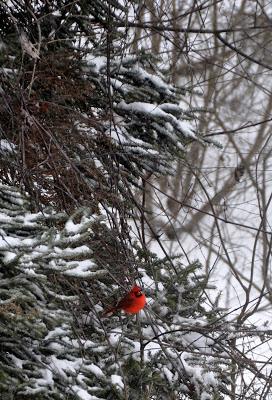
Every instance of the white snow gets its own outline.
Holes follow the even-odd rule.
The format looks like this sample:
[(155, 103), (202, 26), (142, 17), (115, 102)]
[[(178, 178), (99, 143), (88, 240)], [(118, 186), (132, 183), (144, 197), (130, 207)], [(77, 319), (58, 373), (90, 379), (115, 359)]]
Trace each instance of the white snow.
[(14, 144), (5, 139), (1, 139), (0, 142), (0, 152), (3, 153), (5, 152), (10, 153), (14, 152), (14, 151), (16, 147)]
[(35, 385), (37, 385), (37, 387), (42, 386), (52, 386), (54, 385), (53, 374), (51, 370), (47, 368), (40, 370), (41, 374), (42, 374), (43, 378), (39, 378), (35, 380)]
[(104, 399), (96, 397), (96, 396), (91, 395), (84, 389), (76, 385), (74, 385), (73, 384), (72, 389), (80, 399), (85, 400), (104, 400)]
[(44, 340), (48, 340), (53, 338), (56, 337), (67, 335), (68, 331), (69, 332), (68, 328), (69, 329), (68, 325), (64, 325), (61, 327), (56, 327), (54, 330), (50, 331), (44, 339)]
[(218, 382), (213, 372), (209, 371), (208, 372), (204, 372), (204, 370), (200, 365), (196, 366), (191, 366), (187, 363), (186, 358), (190, 359), (190, 355), (191, 354), (184, 352), (180, 355), (181, 362), (184, 369), (189, 376), (191, 376), (196, 385), (200, 382), (204, 384), (206, 386), (217, 386)]
[(101, 368), (96, 365), (92, 363), (93, 364), (85, 365), (84, 367), (85, 369), (90, 371), (91, 372), (98, 378), (106, 378), (105, 375), (101, 369)]
[(128, 85), (117, 79), (112, 79), (111, 82), (112, 86), (116, 88), (116, 89), (120, 89), (124, 93), (128, 92)]
[(85, 254), (89, 254), (91, 251), (89, 247), (85, 245), (81, 245), (83, 246), (73, 247), (75, 248), (68, 247), (64, 249), (54, 246), (54, 250), (58, 258), (59, 253), (60, 255), (61, 253), (62, 257), (66, 257), (68, 258), (72, 256), (79, 256)]
[[(171, 131), (173, 131), (173, 128), (187, 137), (196, 138), (196, 136), (193, 130), (190, 122), (178, 119), (173, 115), (164, 111), (160, 107), (160, 105), (154, 105), (153, 103), (137, 102), (127, 103), (124, 101), (120, 101), (116, 106), (117, 109), (128, 111), (136, 113), (139, 113), (162, 119), (164, 120), (165, 124), (172, 124), (172, 129), (167, 129), (167, 135), (171, 138)], [(158, 125), (156, 125), (157, 129), (161, 131), (163, 130), (163, 127), (160, 128)], [(173, 138), (172, 140), (176, 140), (172, 134)]]
[(26, 268), (25, 271), (26, 274), (30, 276), (38, 276), (38, 275), (33, 268)]
[(8, 264), (14, 261), (17, 255), (15, 254), (17, 253), (7, 251), (3, 253), (4, 255), (3, 260), (2, 258), (3, 263), (7, 265)]
[(123, 333), (122, 331), (122, 327), (118, 327), (120, 328), (115, 328), (115, 330), (109, 333), (108, 339), (111, 345), (114, 346), (118, 345), (118, 344)]
[(124, 384), (121, 376), (114, 374), (112, 375), (111, 376), (111, 380), (112, 384), (122, 389), (124, 388)]
[(216, 378), (215, 379), (215, 375), (212, 371), (208, 371), (210, 372), (207, 372), (202, 375), (203, 381), (206, 386), (210, 386), (208, 385), (214, 386), (218, 385), (218, 382)]
[(159, 106), (152, 104), (154, 103), (135, 102), (129, 103), (125, 103), (125, 101), (121, 101), (121, 102), (117, 104), (117, 108), (122, 109), (127, 111), (138, 112), (146, 114), (151, 114), (157, 117), (161, 117), (163, 118), (168, 114), (160, 109)]
[(21, 242), (21, 240), (17, 238), (14, 238), (9, 236), (5, 236), (3, 239), (3, 236), (0, 240), (0, 250), (5, 250), (9, 248), (18, 247), (20, 246)]
[(61, 359), (57, 358), (54, 354), (50, 358), (50, 367), (55, 373), (60, 374), (63, 378), (67, 379), (67, 372), (70, 376), (70, 374), (76, 375), (79, 371), (82, 365), (82, 360), (78, 359), (74, 360), (75, 361), (65, 359)]
[(143, 268), (139, 268), (139, 272), (141, 276), (141, 281), (144, 287), (148, 287), (150, 289), (162, 291), (164, 290), (164, 287), (162, 283), (160, 281), (157, 286), (155, 282), (153, 279), (150, 278), (150, 277), (145, 271)]
[(17, 73), (18, 71), (17, 69), (7, 68), (0, 68), (0, 71), (4, 73), (5, 74), (10, 75), (8, 74), (12, 75)]
[(3, 223), (8, 223), (12, 222), (13, 218), (1, 212), (0, 213), (0, 221), (1, 225)]
[(173, 374), (165, 365), (163, 368), (163, 371), (169, 383), (172, 384), (173, 382)]
[(47, 254), (49, 251), (49, 250), (48, 246), (44, 245), (39, 245), (35, 247), (35, 249), (32, 254), (32, 259), (35, 259), (35, 257), (40, 257), (42, 253), (43, 254)]
[(146, 345), (144, 351), (144, 356), (145, 362), (146, 362), (152, 358), (159, 352), (161, 351), (161, 347), (160, 346), (157, 342), (152, 341)]
[(16, 366), (20, 369), (24, 368), (23, 367), (23, 362), (25, 361), (18, 358), (14, 355), (9, 353), (8, 355), (12, 360)]
[(81, 224), (75, 224), (72, 219), (70, 219), (66, 222), (65, 226), (65, 230), (69, 233), (76, 233), (80, 232)]
[(172, 113), (179, 114), (183, 113), (183, 110), (179, 105), (171, 103), (162, 103), (164, 104), (160, 104), (160, 108), (164, 111), (168, 113)]
[(192, 129), (192, 128), (191, 124), (187, 121), (183, 120), (177, 120), (177, 125), (178, 127), (184, 135), (185, 136), (189, 137), (196, 138), (196, 136)]
[(103, 68), (106, 68), (107, 62), (107, 58), (104, 56), (100, 56), (96, 57), (92, 57), (89, 62), (90, 65), (93, 69), (95, 73), (99, 73)]
[[(38, 225), (38, 221), (39, 217), (43, 218), (42, 213), (38, 213), (34, 214), (26, 213), (22, 218), (20, 215), (19, 220), (23, 219), (22, 220), (22, 222), (24, 225), (31, 226), (36, 226)], [(46, 212), (45, 215), (46, 217)]]
[[(147, 362), (151, 360), (155, 355), (161, 351), (161, 349), (160, 345), (156, 342), (151, 342), (147, 344), (144, 349), (144, 361)], [(134, 346), (134, 350), (129, 354), (134, 358), (137, 360), (139, 360), (141, 351), (141, 347), (140, 343), (135, 341), (133, 344)]]
[(154, 75), (149, 73), (139, 66), (135, 66), (133, 69), (133, 73), (135, 73), (139, 79), (140, 78), (142, 81), (147, 80), (151, 81), (155, 87), (163, 89), (166, 92), (170, 94), (171, 92), (172, 91), (168, 90), (172, 88), (172, 86), (164, 82), (158, 75)]
[[(70, 263), (67, 263), (66, 267), (67, 265), (68, 270), (64, 271), (65, 275), (77, 277), (88, 277), (92, 275), (91, 269), (92, 269), (96, 266), (94, 262), (90, 260), (83, 260), (81, 261), (74, 262)], [(93, 274), (98, 274), (98, 271), (93, 271)], [(103, 272), (104, 274), (104, 269)]]
[(10, 250), (13, 248), (21, 248), (25, 247), (29, 248), (33, 248), (37, 245), (38, 241), (37, 239), (29, 239), (31, 238), (23, 239), (17, 238), (10, 236), (2, 236), (0, 239), (0, 250), (4, 251), (5, 250)]

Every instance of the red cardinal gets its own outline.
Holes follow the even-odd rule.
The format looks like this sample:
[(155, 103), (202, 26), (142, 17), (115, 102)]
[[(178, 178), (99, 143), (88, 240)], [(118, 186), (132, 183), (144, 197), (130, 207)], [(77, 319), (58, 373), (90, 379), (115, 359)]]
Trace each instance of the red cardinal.
[(141, 309), (143, 309), (146, 303), (146, 297), (142, 290), (139, 286), (136, 285), (132, 287), (131, 291), (124, 296), (117, 304), (117, 305), (108, 309), (104, 311), (103, 316), (107, 316), (112, 314), (122, 309), (125, 313), (130, 314), (134, 314), (138, 313)]

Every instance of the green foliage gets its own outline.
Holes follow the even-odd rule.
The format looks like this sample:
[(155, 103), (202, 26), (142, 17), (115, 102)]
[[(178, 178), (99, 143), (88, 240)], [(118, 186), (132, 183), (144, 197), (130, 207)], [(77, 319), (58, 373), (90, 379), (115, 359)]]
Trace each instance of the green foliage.
[[(138, 264), (138, 279), (145, 288), (149, 303), (145, 312), (138, 319), (134, 316), (101, 319), (102, 304), (104, 299), (118, 288), (111, 276), (116, 272), (113, 267), (107, 268), (106, 257), (103, 262), (104, 272), (101, 268), (101, 255), (104, 250), (97, 251), (97, 232), (106, 228), (85, 209), (76, 213), (73, 219), (46, 211), (42, 213), (31, 213), (29, 200), (16, 189), (1, 185), (0, 190), (0, 216), (5, 225), (1, 232), (0, 251), (1, 258), (0, 307), (0, 325), (2, 341), (2, 350), (0, 358), (1, 390), (9, 400), (34, 397), (61, 399), (68, 397), (82, 399), (89, 394), (101, 399), (135, 399), (139, 393), (144, 399), (144, 393), (149, 393), (150, 398), (166, 398), (188, 392), (188, 399), (202, 394), (211, 399), (218, 388), (218, 379), (221, 367), (213, 358), (200, 354), (203, 346), (210, 351), (215, 343), (212, 337), (207, 338), (202, 334), (201, 327), (207, 327), (207, 315), (212, 312), (204, 307), (205, 297), (204, 291), (205, 283), (200, 274), (201, 266), (197, 263), (184, 267), (176, 260), (169, 261), (141, 251), (134, 261)], [(49, 227), (58, 220), (59, 229)]]
[[(82, 1), (40, 2), (1, 6), (3, 42), (0, 52), (3, 68), (0, 72), (3, 101), (1, 106), (0, 163), (1, 180), (6, 185), (0, 185), (0, 331), (2, 338), (0, 360), (0, 388), (6, 400), (39, 399), (112, 400), (143, 399), (215, 399), (216, 393), (227, 388), (220, 381), (224, 369), (213, 351), (217, 336), (208, 326), (209, 319), (216, 314), (211, 304), (206, 304), (206, 281), (198, 262), (185, 266), (178, 259), (163, 259), (132, 244), (135, 239), (131, 232), (131, 218), (135, 200), (134, 190), (145, 173), (171, 173), (174, 160), (185, 155), (185, 147), (193, 141), (203, 142), (192, 122), (193, 114), (178, 105), (185, 91), (168, 84), (156, 68), (152, 57), (144, 53), (138, 56), (124, 54), (121, 44), (126, 42), (126, 30), (113, 29), (114, 23), (125, 16), (127, 9), (118, 2)], [(135, 281), (142, 285), (149, 302), (144, 312), (137, 316), (116, 315), (111, 318), (102, 318), (102, 310), (128, 291)], [(22, 45), (22, 28), (26, 38)], [(34, 56), (28, 48), (34, 45)]]
[[(77, 1), (60, 6), (59, 2), (39, 2), (35, 6), (29, 2), (15, 6), (0, 6), (3, 19), (3, 41), (0, 51), (3, 68), (0, 73), (3, 102), (0, 108), (0, 120), (2, 128), (0, 132), (0, 153), (3, 146), (5, 156), (0, 163), (0, 170), (3, 183), (22, 184), (39, 208), (43, 204), (71, 212), (79, 205), (87, 205), (97, 212), (101, 203), (120, 209), (122, 201), (130, 197), (127, 186), (137, 185), (141, 176), (147, 172), (164, 174), (173, 172), (173, 165), (177, 157), (184, 157), (186, 146), (194, 141), (204, 142), (197, 130), (195, 115), (189, 110), (184, 109), (178, 104), (187, 92), (166, 82), (165, 77), (157, 70), (154, 56), (144, 53), (132, 57), (122, 46), (128, 39), (126, 29), (113, 29), (114, 23), (124, 18), (127, 8), (116, 2), (105, 7), (101, 2)], [(19, 139), (23, 130), (23, 142)], [(110, 34), (108, 23), (112, 23)]]
[[(72, 331), (72, 317), (69, 311), (65, 309), (65, 303), (69, 299), (71, 303), (74, 296), (58, 293), (61, 285), (55, 285), (62, 271), (62, 281), (65, 277), (80, 275), (79, 268), (82, 262), (88, 258), (89, 265), (81, 271), (85, 275), (96, 273), (90, 260), (91, 251), (86, 244), (89, 239), (92, 218), (88, 219), (86, 213), (81, 216), (81, 224), (77, 226), (68, 220), (60, 234), (50, 228), (50, 224), (57, 219), (60, 224), (64, 221), (63, 215), (52, 215), (48, 210), (41, 213), (31, 213), (29, 200), (14, 188), (1, 185), (0, 190), (0, 208), (1, 230), (0, 251), (1, 261), (0, 272), (1, 276), (0, 289), (0, 318), (1, 346), (0, 365), (1, 377), (0, 382), (1, 392), (6, 399), (39, 398), (48, 399), (59, 390), (58, 399), (66, 397), (60, 393), (74, 393), (66, 388), (66, 384), (62, 374), (56, 368), (54, 378), (52, 373), (54, 369), (53, 356), (62, 358), (65, 354), (64, 362), (69, 366), (75, 358), (75, 353), (68, 338)], [(62, 333), (59, 337), (56, 332)]]

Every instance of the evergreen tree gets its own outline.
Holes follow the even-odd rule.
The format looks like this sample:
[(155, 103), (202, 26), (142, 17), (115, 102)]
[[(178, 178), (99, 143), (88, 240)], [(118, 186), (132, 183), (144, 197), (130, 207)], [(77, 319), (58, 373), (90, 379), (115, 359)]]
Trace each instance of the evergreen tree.
[(45, 399), (58, 398), (76, 398), (76, 381), (82, 368), (88, 368), (88, 362), (82, 365), (80, 345), (73, 332), (73, 317), (67, 305), (75, 300), (75, 296), (71, 288), (72, 282), (71, 277), (99, 275), (106, 271), (97, 271), (91, 258), (92, 251), (86, 243), (89, 239), (93, 218), (85, 214), (78, 215), (79, 223), (75, 224), (66, 218), (66, 222), (60, 234), (50, 225), (61, 224), (65, 222), (64, 216), (50, 213), (45, 210), (41, 213), (30, 213), (30, 201), (15, 188), (0, 185), (1, 231), (0, 251), (1, 255), (0, 311), (1, 348), (0, 365), (0, 389), (3, 399)]
[(215, 345), (213, 337), (205, 338), (206, 330), (201, 328), (207, 326), (207, 313), (202, 306), (205, 284), (202, 278), (197, 276), (198, 264), (191, 265), (187, 268), (177, 264), (175, 273), (166, 260), (160, 260), (150, 255), (150, 268), (145, 268), (140, 258), (135, 260), (140, 265), (138, 278), (144, 283), (151, 303), (140, 318), (130, 317), (101, 319), (102, 302), (110, 301), (107, 296), (119, 290), (119, 284), (112, 284), (112, 275), (116, 276), (110, 263), (101, 262), (101, 250), (97, 252), (97, 239), (102, 232), (107, 235), (107, 227), (85, 209), (77, 212), (73, 219), (47, 211), (31, 214), (29, 199), (14, 188), (0, 185), (1, 230), (0, 252), (1, 256), (0, 317), (1, 341), (1, 391), (6, 399), (89, 398), (109, 399), (142, 398), (214, 398), (213, 393), (218, 391), (221, 368), (215, 364), (212, 356), (202, 355), (203, 347), (210, 353)]
[(154, 62), (154, 57), (144, 53), (137, 55), (127, 54), (126, 47), (128, 39), (126, 31), (115, 27), (120, 18), (124, 18), (128, 10), (119, 3), (109, 3), (77, 1), (73, 3), (65, 2), (40, 2), (36, 5), (25, 2), (1, 6), (0, 13), (3, 21), (0, 57), (3, 68), (0, 75), (2, 103), (1, 109), (2, 145), (8, 143), (15, 153), (12, 162), (3, 161), (0, 166), (5, 183), (21, 183), (38, 203), (49, 204), (61, 209), (72, 210), (79, 205), (86, 204), (97, 210), (101, 201), (119, 207), (118, 201), (112, 192), (123, 192), (128, 180), (136, 184), (145, 173), (168, 173), (174, 170), (174, 162), (177, 157), (184, 156), (185, 146), (194, 141), (203, 142), (194, 123), (195, 117), (191, 111), (182, 109), (178, 104), (185, 94), (185, 89), (179, 89), (167, 83)]
[[(0, 10), (2, 18), (1, 75), (1, 167), (0, 208), (2, 217), (0, 251), (1, 257), (0, 326), (2, 337), (0, 384), (6, 400), (51, 399), (218, 399), (227, 389), (228, 362), (217, 362), (228, 343), (221, 330), (214, 329), (218, 313), (212, 304), (204, 308), (206, 279), (202, 276), (200, 263), (184, 266), (179, 260), (163, 259), (148, 252), (131, 232), (131, 217), (135, 217), (135, 188), (146, 174), (170, 173), (176, 159), (184, 156), (185, 148), (193, 141), (204, 142), (193, 123), (194, 115), (178, 105), (186, 92), (167, 83), (149, 55), (128, 55), (126, 51), (126, 31), (117, 28), (118, 21), (127, 15), (128, 9), (118, 2), (82, 1), (68, 1), (38, 2), (13, 2), (2, 4)], [(147, 309), (137, 317), (115, 316), (104, 320), (101, 315), (103, 308), (128, 291), (135, 280), (144, 286), (149, 302)]]

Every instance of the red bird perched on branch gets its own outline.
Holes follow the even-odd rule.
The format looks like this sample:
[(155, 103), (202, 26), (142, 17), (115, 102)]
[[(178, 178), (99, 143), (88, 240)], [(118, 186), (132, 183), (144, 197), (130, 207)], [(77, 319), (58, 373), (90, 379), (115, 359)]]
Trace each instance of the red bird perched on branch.
[(134, 285), (131, 290), (131, 291), (126, 294), (117, 304), (117, 305), (108, 309), (103, 312), (102, 316), (107, 316), (111, 315), (120, 310), (123, 310), (125, 313), (130, 314), (136, 314), (141, 310), (143, 309), (146, 303), (146, 297), (142, 290), (139, 286), (135, 285)]

